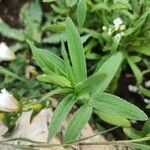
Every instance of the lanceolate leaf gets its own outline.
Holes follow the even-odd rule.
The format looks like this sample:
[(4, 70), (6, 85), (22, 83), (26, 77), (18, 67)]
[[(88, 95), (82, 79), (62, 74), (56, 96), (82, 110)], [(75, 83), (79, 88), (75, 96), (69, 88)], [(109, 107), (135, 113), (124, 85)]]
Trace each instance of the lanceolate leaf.
[(91, 93), (95, 93), (95, 89), (96, 91), (100, 85), (101, 85), (105, 78), (106, 78), (104, 74), (95, 73), (95, 74), (89, 77), (85, 80), (76, 85), (76, 91), (78, 94), (79, 95), (90, 93), (93, 94)]
[(83, 45), (82, 45), (79, 34), (74, 24), (70, 18), (68, 17), (66, 21), (66, 31), (68, 44), (70, 59), (71, 57), (72, 68), (73, 66), (73, 71), (76, 83), (77, 82), (79, 82), (85, 79), (87, 76), (86, 63), (85, 58)]
[(65, 69), (65, 65), (63, 60), (56, 55), (51, 52), (41, 49), (37, 48), (29, 41), (28, 42), (30, 45), (31, 49), (33, 53), (34, 58), (37, 62), (38, 64), (41, 68), (41, 69), (43, 68), (51, 70), (53, 72), (54, 72), (58, 71), (64, 75), (66, 75)]
[(138, 67), (132, 60), (129, 56), (127, 59), (127, 60), (136, 78), (138, 84), (140, 84), (142, 81), (142, 73), (140, 69)]
[(86, 16), (87, 6), (85, 0), (79, 0), (77, 7), (77, 20), (79, 27), (81, 27), (85, 24), (84, 23)]
[(68, 79), (63, 76), (61, 76), (55, 73), (51, 73), (53, 74), (47, 74), (46, 76), (46, 74), (38, 76), (38, 78), (37, 76), (38, 80), (49, 83), (52, 83), (58, 85), (62, 87), (71, 87), (71, 83)]
[(80, 110), (77, 110), (68, 126), (64, 136), (64, 143), (68, 143), (74, 140), (78, 137), (81, 132), (81, 131), (90, 118), (90, 117), (92, 113), (92, 107), (91, 107), (86, 104), (82, 106), (78, 109)]
[(74, 79), (72, 68), (70, 65), (70, 61), (67, 53), (63, 42), (62, 43), (62, 54), (64, 61), (66, 69), (66, 71), (68, 75), (68, 77), (72, 82), (73, 84), (75, 82)]
[(109, 114), (115, 113), (130, 119), (132, 119), (144, 121), (148, 119), (147, 115), (144, 112), (134, 105), (117, 96), (111, 94), (105, 93), (98, 93), (93, 96), (91, 102), (90, 100), (90, 105), (97, 109), (98, 110), (106, 112)]
[(102, 120), (111, 124), (120, 126), (125, 127), (130, 127), (130, 122), (127, 120), (129, 119), (127, 119), (123, 116), (119, 115), (121, 114), (110, 113), (112, 114), (105, 112), (107, 111), (102, 111), (98, 110), (100, 111), (96, 111), (96, 113)]
[(49, 130), (48, 138), (48, 142), (56, 135), (60, 128), (62, 123), (67, 115), (71, 109), (73, 105), (74, 105), (77, 100), (77, 99), (74, 98), (72, 94), (69, 95), (62, 100), (57, 107), (53, 115), (52, 119), (50, 123)]
[(102, 59), (102, 63), (100, 62), (97, 68), (96, 72), (99, 74), (105, 74), (106, 76), (105, 80), (100, 84), (97, 90), (98, 92), (106, 90), (106, 89), (114, 77), (118, 70), (120, 66), (123, 59), (123, 56), (121, 52), (118, 52), (114, 54), (109, 57), (106, 57), (103, 61)]

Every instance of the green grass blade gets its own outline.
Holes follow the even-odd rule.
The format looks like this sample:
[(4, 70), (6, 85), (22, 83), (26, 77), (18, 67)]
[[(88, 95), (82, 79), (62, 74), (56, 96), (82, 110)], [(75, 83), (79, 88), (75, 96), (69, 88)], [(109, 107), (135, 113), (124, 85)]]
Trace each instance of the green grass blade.
[(87, 9), (87, 6), (85, 0), (79, 0), (77, 7), (77, 20), (79, 27), (83, 27), (85, 21)]
[(76, 83), (77, 82), (79, 82), (83, 80), (87, 77), (86, 62), (85, 60), (84, 49), (80, 39), (80, 36), (74, 24), (70, 18), (68, 17), (66, 21), (66, 27), (67, 39), (69, 51), (69, 54), (70, 56), (73, 69), (73, 71)]
[(68, 126), (64, 136), (64, 143), (69, 143), (69, 142), (74, 140), (78, 137), (81, 132), (81, 131), (90, 118), (92, 114), (92, 109), (93, 111), (92, 107), (91, 107), (86, 104), (82, 106), (79, 108), (80, 109), (76, 111), (71, 121)]
[(111, 94), (105, 93), (98, 93), (93, 96), (91, 102), (90, 100), (90, 105), (97, 109), (98, 110), (107, 112), (109, 114), (115, 113), (130, 119), (138, 120), (143, 121), (147, 120), (148, 118), (146, 114), (136, 106), (132, 104), (117, 96)]
[(52, 119), (50, 123), (48, 137), (48, 141), (49, 143), (51, 139), (56, 135), (60, 128), (62, 123), (71, 109), (73, 105), (74, 105), (77, 100), (78, 99), (74, 99), (73, 95), (71, 94), (69, 95), (62, 100), (57, 107), (53, 115)]

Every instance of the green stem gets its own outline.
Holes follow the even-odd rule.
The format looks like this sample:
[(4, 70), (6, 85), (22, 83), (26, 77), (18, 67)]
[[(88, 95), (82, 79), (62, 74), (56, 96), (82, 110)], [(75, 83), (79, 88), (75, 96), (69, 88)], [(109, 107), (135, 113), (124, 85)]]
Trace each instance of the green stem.
[(23, 141), (27, 142), (41, 144), (39, 143), (44, 143), (46, 142), (35, 141), (31, 139), (27, 138), (11, 138), (9, 139), (8, 139), (0, 141), (0, 143), (4, 143), (12, 141)]
[(145, 137), (143, 138), (131, 140), (118, 141), (104, 142), (100, 142), (86, 143), (77, 143), (80, 145), (115, 145), (124, 144), (137, 143), (141, 142), (148, 141), (150, 140), (150, 137)]
[(118, 141), (104, 142), (89, 142), (81, 143), (81, 142), (69, 144), (64, 144), (66, 143), (62, 144), (43, 144), (45, 143), (36, 144), (20, 145), (16, 145), (8, 143), (2, 143), (0, 142), (1, 145), (5, 145), (7, 144), (11, 146), (16, 147), (18, 146), (18, 148), (27, 148), (25, 149), (30, 148), (48, 148), (52, 147), (65, 146), (63, 147), (74, 145), (80, 145), (84, 146), (91, 145), (130, 145), (132, 143), (138, 143), (150, 140), (150, 137), (145, 137), (143, 138), (131, 140)]

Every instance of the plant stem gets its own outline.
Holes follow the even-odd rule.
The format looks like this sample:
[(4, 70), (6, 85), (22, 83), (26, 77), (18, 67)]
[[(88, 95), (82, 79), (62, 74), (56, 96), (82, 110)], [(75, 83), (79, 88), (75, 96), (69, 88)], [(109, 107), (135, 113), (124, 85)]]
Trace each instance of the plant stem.
[(90, 145), (88, 146), (93, 145), (130, 145), (132, 143), (138, 143), (150, 140), (150, 137), (145, 137), (143, 138), (131, 140), (118, 141), (104, 142), (89, 142), (81, 143), (81, 142), (69, 144), (64, 144), (66, 143), (62, 144), (44, 144), (46, 143), (35, 144), (21, 145), (17, 145), (8, 143), (2, 143), (2, 140), (0, 143), (2, 145), (6, 145), (8, 144), (8, 146), (12, 146), (14, 147), (27, 149), (28, 147), (28, 149), (31, 148), (29, 149), (34, 148), (48, 148), (52, 147), (65, 146), (63, 147), (74, 145), (80, 145), (85, 146)]

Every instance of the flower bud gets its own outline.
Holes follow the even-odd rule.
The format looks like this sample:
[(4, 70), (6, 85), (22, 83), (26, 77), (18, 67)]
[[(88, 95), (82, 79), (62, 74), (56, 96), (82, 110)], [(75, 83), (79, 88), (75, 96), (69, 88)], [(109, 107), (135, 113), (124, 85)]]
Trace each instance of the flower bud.
[(19, 109), (18, 105), (18, 101), (5, 89), (3, 89), (2, 91), (1, 89), (0, 98), (0, 111), (9, 112), (15, 112)]

